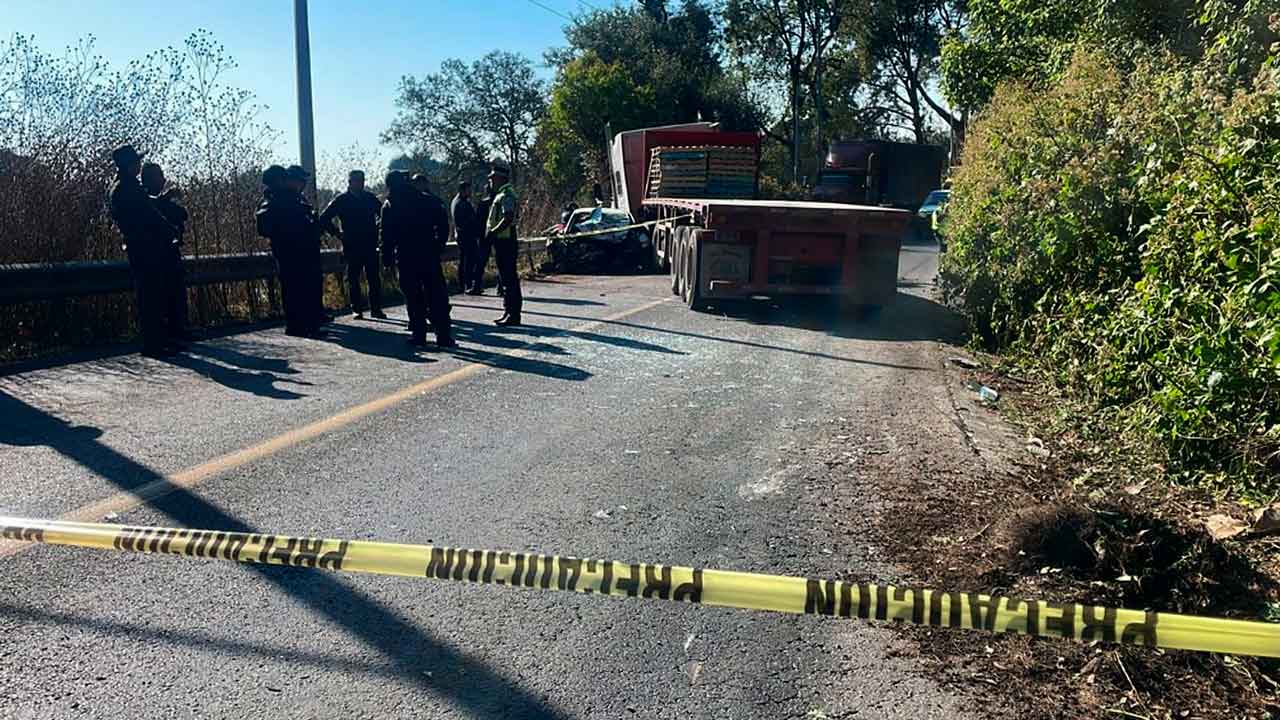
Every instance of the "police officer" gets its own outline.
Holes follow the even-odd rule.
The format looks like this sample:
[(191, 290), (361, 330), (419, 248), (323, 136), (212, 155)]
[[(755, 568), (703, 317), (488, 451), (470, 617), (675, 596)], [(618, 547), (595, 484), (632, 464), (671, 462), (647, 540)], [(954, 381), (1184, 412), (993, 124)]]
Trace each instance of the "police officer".
[(460, 288), (464, 293), (478, 287), (483, 288), (483, 268), (477, 267), (479, 245), (478, 239), (482, 232), (475, 209), (470, 202), (471, 192), (470, 182), (464, 180), (458, 184), (457, 193), (451, 203), (451, 217), (453, 222), (454, 234), (459, 254), (458, 271)]
[[(386, 316), (382, 309), (381, 281), (377, 250), (378, 220), (382, 204), (375, 195), (365, 189), (365, 173), (361, 170), (352, 170), (349, 174), (347, 190), (334, 198), (319, 217), (322, 228), (342, 241), (344, 258), (347, 265), (347, 278), (354, 317), (362, 320), (364, 305), (360, 283), (361, 274), (366, 275), (369, 291), (370, 316), (384, 320)], [(335, 218), (341, 223), (340, 229), (333, 226)]]
[(503, 160), (495, 160), (491, 166), (488, 181), (493, 199), (487, 216), (486, 233), (495, 252), (500, 279), (504, 289), (503, 296), (504, 314), (494, 323), (500, 326), (517, 326), (521, 324), (522, 296), (517, 270), (518, 244), (516, 228), (517, 222), (517, 198), (509, 182), (510, 168)]
[(169, 296), (169, 281), (175, 242), (178, 237), (178, 230), (162, 216), (139, 181), (143, 154), (131, 145), (125, 144), (112, 151), (112, 159), (117, 169), (117, 177), (110, 194), (110, 211), (125, 240), (125, 246), (135, 287), (140, 326), (143, 342), (143, 354), (153, 358), (170, 356), (181, 349), (167, 337), (165, 325), (165, 309)]
[(439, 197), (414, 189), (408, 174), (403, 171), (392, 171), (386, 178), (388, 196), (382, 207), (380, 225), (382, 258), (385, 267), (398, 267), (400, 283), (409, 317), (410, 343), (416, 347), (424, 346), (429, 317), (438, 348), (451, 348), (457, 345), (452, 335), (448, 292), (441, 267), (440, 256), (448, 239), (449, 229), (448, 213)]
[(153, 163), (143, 163), (141, 171), (141, 182), (156, 208), (165, 219), (176, 229), (177, 235), (176, 241), (170, 245), (171, 249), (166, 280), (166, 301), (164, 309), (166, 327), (170, 341), (175, 343), (190, 339), (186, 331), (186, 322), (188, 315), (188, 302), (184, 268), (182, 258), (182, 248), (186, 225), (189, 219), (189, 212), (178, 202), (183, 195), (178, 187), (166, 187), (167, 180), (160, 165)]
[(309, 173), (298, 165), (287, 169), (275, 164), (263, 171), (264, 199), (256, 214), (257, 232), (270, 240), (272, 253), (275, 258), (282, 292), (286, 320), (286, 334), (294, 336), (318, 337), (321, 323), (322, 283), (320, 257), (320, 223), (314, 210), (302, 194)]
[[(492, 243), (485, 230), (489, 210), (493, 201), (491, 189), (487, 183), (476, 207), (476, 215), (479, 232), (476, 263), (476, 281), (468, 294), (477, 296), (483, 295), (485, 274), (492, 251)], [(498, 277), (497, 294), (501, 296), (504, 291), (500, 276)]]

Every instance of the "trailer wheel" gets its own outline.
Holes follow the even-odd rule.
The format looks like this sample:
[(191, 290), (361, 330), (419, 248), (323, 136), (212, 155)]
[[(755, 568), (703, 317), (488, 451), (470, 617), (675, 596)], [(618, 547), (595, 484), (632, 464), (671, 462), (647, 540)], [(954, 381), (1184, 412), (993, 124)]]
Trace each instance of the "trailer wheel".
[(684, 252), (680, 257), (684, 258), (683, 267), (683, 289), (682, 298), (690, 309), (699, 312), (707, 310), (707, 303), (703, 300), (699, 276), (698, 244), (695, 233), (691, 231), (685, 234), (689, 241), (683, 244)]
[(668, 265), (671, 281), (671, 287), (672, 293), (679, 296), (684, 295), (682, 286), (683, 276), (682, 260), (683, 256), (683, 241), (685, 234), (685, 227), (675, 228), (674, 236), (667, 245)]
[[(652, 266), (657, 273), (669, 272), (670, 268), (669, 257), (670, 255), (669, 244), (670, 229), (659, 226), (654, 229), (651, 239)], [(664, 257), (660, 252), (659, 245), (660, 241), (667, 249)]]

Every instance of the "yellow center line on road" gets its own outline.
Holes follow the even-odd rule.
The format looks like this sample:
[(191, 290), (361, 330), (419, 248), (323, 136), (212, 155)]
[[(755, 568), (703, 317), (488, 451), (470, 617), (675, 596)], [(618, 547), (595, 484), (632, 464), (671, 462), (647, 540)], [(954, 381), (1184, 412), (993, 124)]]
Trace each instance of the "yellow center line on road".
[[(59, 516), (59, 520), (69, 522), (99, 522), (106, 514), (124, 512), (180, 489), (189, 489), (205, 481), (346, 426), (371, 415), (382, 412), (413, 398), (463, 380), (491, 367), (481, 363), (470, 363), (460, 368), (402, 389), (385, 396), (341, 411), (334, 415), (308, 424), (254, 445), (221, 456), (187, 469), (150, 482), (129, 491), (117, 493)], [(660, 299), (552, 334), (568, 334), (586, 331), (646, 311), (669, 301)], [(10, 557), (36, 545), (0, 539), (0, 558)], [(505, 357), (520, 358), (536, 353), (531, 340), (525, 347), (501, 354)], [(540, 336), (536, 342), (544, 341), (548, 336)]]

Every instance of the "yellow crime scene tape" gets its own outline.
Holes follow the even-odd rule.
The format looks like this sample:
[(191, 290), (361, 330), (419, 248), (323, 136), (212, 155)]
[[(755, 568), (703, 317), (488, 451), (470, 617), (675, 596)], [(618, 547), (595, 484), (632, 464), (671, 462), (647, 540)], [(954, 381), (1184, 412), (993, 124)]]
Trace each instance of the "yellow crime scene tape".
[(537, 236), (525, 238), (526, 241), (547, 240), (564, 240), (618, 233), (633, 229), (651, 227), (667, 224), (674, 224), (678, 221), (694, 217), (694, 213), (689, 213), (659, 220), (647, 221), (623, 226), (611, 227), (598, 230), (568, 234), (557, 234)]
[(632, 598), (657, 599), (721, 607), (817, 615), (1082, 641), (1098, 641), (1229, 654), (1280, 657), (1280, 624), (1020, 599), (1004, 596), (639, 563), (631, 563), (529, 553), (203, 530), (124, 526), (0, 517), (0, 536), (8, 540), (337, 571), (360, 572)]

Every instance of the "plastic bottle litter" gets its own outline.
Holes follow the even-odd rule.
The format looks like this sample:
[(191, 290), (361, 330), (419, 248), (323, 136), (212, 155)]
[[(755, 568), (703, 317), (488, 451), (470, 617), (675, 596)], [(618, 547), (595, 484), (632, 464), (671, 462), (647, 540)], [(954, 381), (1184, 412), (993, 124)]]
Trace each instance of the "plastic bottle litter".
[(999, 392), (987, 386), (983, 385), (979, 389), (978, 393), (980, 400), (991, 403), (997, 402), (999, 398)]

